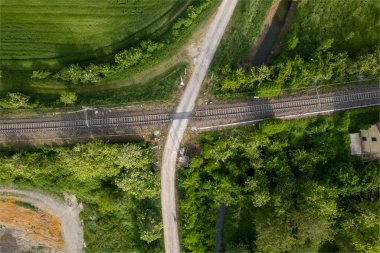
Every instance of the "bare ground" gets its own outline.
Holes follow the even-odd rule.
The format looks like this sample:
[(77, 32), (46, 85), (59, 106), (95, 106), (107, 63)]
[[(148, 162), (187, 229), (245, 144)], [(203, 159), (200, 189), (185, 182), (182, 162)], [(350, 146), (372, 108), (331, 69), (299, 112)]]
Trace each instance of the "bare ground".
[(64, 242), (63, 248), (64, 252), (71, 253), (78, 253), (83, 251), (84, 242), (83, 237), (83, 229), (79, 218), (79, 214), (82, 208), (82, 205), (77, 203), (75, 198), (71, 196), (65, 196), (70, 205), (65, 204), (39, 192), (22, 190), (9, 187), (10, 188), (0, 187), (0, 199), (11, 198), (14, 200), (27, 203), (51, 215), (60, 219), (62, 237)]

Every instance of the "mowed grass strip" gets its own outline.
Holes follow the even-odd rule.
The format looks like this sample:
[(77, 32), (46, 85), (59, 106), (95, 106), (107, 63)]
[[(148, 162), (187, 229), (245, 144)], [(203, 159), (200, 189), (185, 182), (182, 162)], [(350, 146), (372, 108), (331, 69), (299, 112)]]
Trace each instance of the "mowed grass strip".
[(183, 0), (94, 0), (68, 0), (64, 1), (52, 0), (0, 0), (0, 53), (2, 62), (12, 60), (23, 60), (63, 58), (69, 56), (73, 59), (77, 55), (79, 60), (85, 55), (98, 51), (96, 57), (112, 53), (115, 48), (120, 49), (124, 43), (130, 44), (143, 38), (165, 26), (176, 13), (187, 1)]

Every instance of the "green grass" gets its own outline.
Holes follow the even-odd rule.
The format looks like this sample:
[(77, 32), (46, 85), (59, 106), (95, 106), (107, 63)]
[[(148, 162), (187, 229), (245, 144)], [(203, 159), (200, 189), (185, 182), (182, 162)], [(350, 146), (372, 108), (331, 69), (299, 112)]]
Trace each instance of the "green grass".
[[(168, 101), (173, 98), (174, 95), (181, 76), (184, 72), (185, 65), (177, 65), (150, 81), (145, 83), (137, 83), (112, 89), (107, 89), (107, 87), (101, 86), (83, 90), (62, 86), (64, 87), (57, 86), (55, 90), (54, 88), (41, 86), (25, 88), (19, 87), (8, 91), (15, 91), (22, 90), (23, 94), (27, 94), (30, 98), (30, 102), (35, 105), (33, 107), (40, 109), (55, 108), (63, 106), (58, 100), (62, 91), (66, 89), (78, 93), (78, 102), (73, 106), (90, 105), (122, 105), (143, 102), (161, 102)], [(12, 111), (13, 113), (17, 113), (17, 111)]]
[(125, 104), (141, 102), (161, 102), (170, 100), (174, 95), (177, 85), (179, 84), (180, 76), (183, 75), (185, 66), (181, 65), (168, 70), (168, 71), (151, 81), (142, 85), (138, 84), (133, 85), (123, 88), (106, 91), (96, 92), (96, 87), (93, 93), (88, 92), (80, 94), (80, 104), (87, 105), (97, 105)]
[(34, 211), (38, 211), (39, 209), (36, 207), (28, 203), (20, 201), (16, 201), (15, 204), (21, 207)]
[[(155, 41), (166, 44), (165, 49), (158, 52), (153, 53), (149, 60), (125, 70), (117, 71), (111, 76), (105, 78), (101, 83), (76, 86), (69, 83), (52, 79), (42, 80), (31, 79), (32, 71), (24, 69), (3, 69), (0, 84), (0, 95), (4, 95), (9, 92), (19, 92), (24, 93), (30, 96), (32, 100), (38, 100), (41, 108), (45, 107), (60, 106), (55, 103), (62, 91), (69, 90), (79, 93), (79, 97), (78, 104), (111, 104), (160, 100), (167, 100), (174, 92), (174, 85), (177, 81), (173, 79), (172, 71), (182, 68), (190, 60), (185, 54), (185, 50), (184, 46), (193, 34), (214, 12), (219, 5), (220, 0), (212, 0), (210, 6), (205, 10), (193, 21), (189, 27), (181, 30), (181, 36), (177, 37), (172, 35), (172, 28), (163, 33), (155, 34), (151, 37)], [(203, 0), (192, 0), (191, 5), (196, 7), (202, 4)], [(178, 18), (188, 18), (189, 14), (192, 10), (186, 10)], [(41, 68), (41, 66), (35, 66), (35, 70)], [(108, 62), (112, 62), (111, 58)]]
[(132, 44), (155, 33), (159, 30), (167, 27), (169, 22), (186, 3), (186, 0), (160, 0), (156, 1), (146, 0), (135, 1), (123, 0), (92, 1), (78, 0), (59, 1), (55, 0), (21, 0), (17, 1), (3, 0), (0, 3), (0, 35), (0, 52), (2, 56), (1, 65), (7, 65), (13, 68), (42, 66), (47, 65), (51, 66), (63, 64), (67, 62), (86, 60), (105, 56), (128, 45)]
[(213, 68), (217, 68), (227, 64), (234, 65), (238, 63), (246, 58), (262, 31), (265, 19), (266, 16), (274, 0), (242, 0), (244, 1), (239, 1), (229, 25), (223, 37), (220, 45), (213, 61)]

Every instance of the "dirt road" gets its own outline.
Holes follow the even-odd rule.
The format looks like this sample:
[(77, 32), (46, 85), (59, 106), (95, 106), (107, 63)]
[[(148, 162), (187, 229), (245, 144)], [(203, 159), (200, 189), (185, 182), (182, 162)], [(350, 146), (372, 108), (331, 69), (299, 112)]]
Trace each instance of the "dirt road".
[(21, 190), (13, 188), (4, 188), (0, 187), (0, 197), (5, 196), (10, 196), (14, 199), (20, 201), (28, 203), (57, 217), (60, 218), (62, 227), (62, 235), (64, 242), (64, 251), (70, 253), (78, 253), (83, 252), (83, 230), (80, 223), (78, 207), (75, 206), (71, 207), (60, 202), (50, 197), (37, 192)]
[[(177, 119), (172, 121), (166, 142), (163, 157), (161, 173), (161, 200), (164, 230), (164, 235), (165, 251), (168, 253), (175, 253), (180, 252), (180, 246), (179, 242), (177, 218), (175, 181), (176, 163), (181, 140), (188, 124), (188, 119)], [(237, 4), (237, 0), (223, 0), (214, 19), (209, 27), (199, 55), (196, 59), (195, 64), (195, 68), (189, 81), (176, 111), (177, 113), (190, 112), (194, 109), (196, 99), (197, 99), (201, 86), (211, 62), (229, 21)]]

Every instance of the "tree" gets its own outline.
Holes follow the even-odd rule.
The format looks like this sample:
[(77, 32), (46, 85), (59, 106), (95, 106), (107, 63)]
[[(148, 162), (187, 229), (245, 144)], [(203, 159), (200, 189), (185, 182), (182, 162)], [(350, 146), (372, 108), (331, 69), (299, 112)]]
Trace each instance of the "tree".
[(289, 38), (288, 43), (287, 51), (288, 49), (289, 51), (295, 49), (298, 44), (299, 40), (299, 38), (297, 36), (293, 35), (293, 36)]
[(255, 242), (256, 247), (258, 252), (269, 253), (279, 253), (288, 251), (295, 245), (297, 240), (292, 233), (292, 227), (290, 221), (283, 217), (268, 217), (268, 214), (264, 214), (264, 212), (261, 212), (261, 215), (255, 219), (255, 223), (257, 236)]
[(115, 181), (118, 187), (132, 195), (138, 199), (155, 198), (159, 193), (159, 181), (157, 175), (153, 169), (151, 165), (151, 161), (149, 156), (140, 148), (134, 145), (124, 145), (122, 149), (118, 153), (118, 158), (116, 162), (123, 170)]
[(63, 92), (60, 97), (59, 101), (64, 104), (67, 105), (73, 105), (77, 100), (77, 94), (74, 92)]
[(29, 96), (16, 92), (18, 93), (7, 93), (6, 97), (2, 99), (0, 99), (0, 107), (4, 108), (5, 109), (13, 109), (26, 108), (30, 106), (29, 100)]
[(361, 252), (369, 253), (376, 252), (380, 252), (380, 225), (379, 221), (380, 219), (378, 203), (377, 201), (371, 202), (367, 201), (356, 205), (356, 212), (353, 214), (347, 214), (343, 223), (343, 228), (348, 237), (350, 238), (352, 243), (357, 250)]
[(117, 146), (104, 145), (104, 142), (98, 141), (85, 144), (81, 144), (77, 145), (71, 149), (62, 150), (59, 154), (59, 158), (61, 165), (66, 170), (72, 173), (75, 178), (80, 182), (88, 182), (97, 184), (104, 180), (115, 177), (119, 174), (122, 169), (118, 164), (119, 150)]

